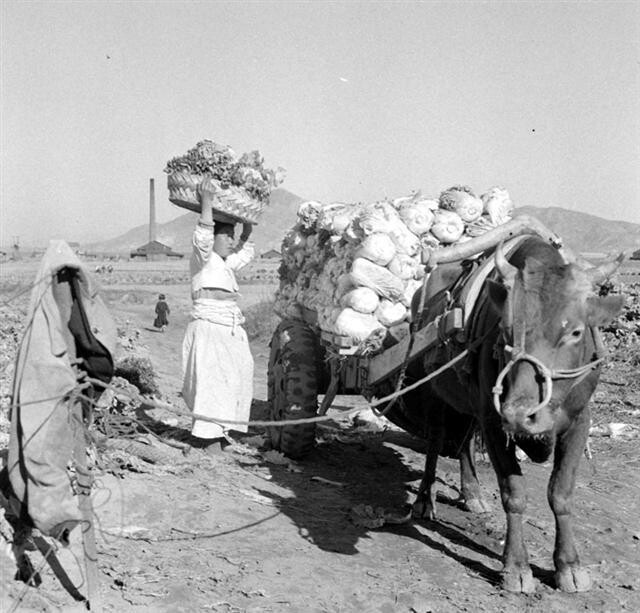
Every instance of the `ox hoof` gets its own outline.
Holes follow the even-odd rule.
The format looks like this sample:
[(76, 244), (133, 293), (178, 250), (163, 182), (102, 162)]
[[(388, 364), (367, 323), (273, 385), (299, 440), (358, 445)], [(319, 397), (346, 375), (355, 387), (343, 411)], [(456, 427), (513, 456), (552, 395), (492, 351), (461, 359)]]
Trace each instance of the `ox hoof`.
[(476, 514), (481, 514), (490, 512), (490, 507), (480, 498), (462, 498), (459, 502), (460, 508), (465, 511)]
[(555, 573), (555, 579), (557, 588), (562, 591), (567, 592), (581, 592), (588, 591), (591, 587), (591, 579), (587, 570), (579, 566), (571, 567), (570, 566), (562, 569)]
[(434, 522), (437, 518), (435, 507), (431, 504), (425, 499), (417, 499), (412, 506), (412, 514), (414, 518), (419, 519), (426, 519)]
[(502, 586), (504, 590), (517, 593), (531, 593), (535, 592), (535, 582), (530, 568), (526, 567), (527, 568), (515, 568), (511, 570), (504, 570), (502, 573)]

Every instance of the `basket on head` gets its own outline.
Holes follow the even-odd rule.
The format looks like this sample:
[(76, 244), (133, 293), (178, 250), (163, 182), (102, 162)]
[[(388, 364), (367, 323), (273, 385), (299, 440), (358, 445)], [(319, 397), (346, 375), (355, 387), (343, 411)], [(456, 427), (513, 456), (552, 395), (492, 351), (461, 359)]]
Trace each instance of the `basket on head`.
[[(218, 181), (209, 179), (215, 190), (215, 196), (216, 200), (213, 208), (214, 218), (231, 223), (243, 222), (257, 224), (258, 219), (267, 203), (251, 198), (245, 190), (236, 186), (222, 187)], [(167, 184), (169, 192), (169, 200), (174, 204), (183, 208), (199, 213), (201, 209), (201, 204), (198, 197), (197, 188), (203, 179), (203, 176), (192, 174), (184, 169), (169, 173)]]

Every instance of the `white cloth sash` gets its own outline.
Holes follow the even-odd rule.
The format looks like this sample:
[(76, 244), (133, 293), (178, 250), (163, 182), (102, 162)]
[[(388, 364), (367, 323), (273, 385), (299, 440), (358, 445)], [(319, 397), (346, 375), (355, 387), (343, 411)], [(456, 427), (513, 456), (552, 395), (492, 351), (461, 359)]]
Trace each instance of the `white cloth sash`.
[(196, 319), (205, 320), (214, 323), (231, 327), (235, 331), (236, 326), (241, 325), (246, 321), (239, 307), (235, 301), (227, 300), (219, 300), (207, 298), (203, 298), (194, 300), (191, 314), (191, 318)]

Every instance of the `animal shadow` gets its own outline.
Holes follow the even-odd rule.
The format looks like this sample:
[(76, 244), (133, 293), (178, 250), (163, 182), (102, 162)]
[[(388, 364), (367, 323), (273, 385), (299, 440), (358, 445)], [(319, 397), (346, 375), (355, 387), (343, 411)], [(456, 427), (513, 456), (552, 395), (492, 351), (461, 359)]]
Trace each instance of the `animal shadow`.
[(338, 439), (321, 441), (309, 456), (288, 466), (263, 463), (271, 473), (272, 481), (292, 492), (294, 496), (282, 497), (269, 491), (258, 490), (260, 494), (272, 499), (281, 512), (288, 516), (296, 526), (301, 537), (323, 550), (348, 555), (358, 554), (358, 543), (361, 538), (366, 538), (371, 529), (352, 520), (354, 508), (366, 506), (394, 510), (408, 507), (408, 496), (406, 482), (418, 479), (420, 474), (406, 465), (400, 453), (384, 444), (382, 437), (376, 433), (361, 435), (357, 441), (346, 444)]

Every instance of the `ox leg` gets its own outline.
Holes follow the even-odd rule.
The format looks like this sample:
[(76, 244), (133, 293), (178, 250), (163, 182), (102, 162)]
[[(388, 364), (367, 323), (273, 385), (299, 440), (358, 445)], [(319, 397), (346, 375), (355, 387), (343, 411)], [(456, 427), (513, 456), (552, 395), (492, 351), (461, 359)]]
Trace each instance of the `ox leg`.
[(548, 488), (548, 500), (555, 517), (556, 529), (555, 547), (554, 551), (555, 579), (558, 589), (568, 592), (588, 591), (592, 585), (588, 571), (581, 566), (575, 545), (573, 533), (572, 508), (572, 500), (578, 466), (587, 440), (590, 417), (589, 409), (585, 408), (566, 433), (558, 439), (555, 449), (554, 466)]
[(482, 498), (476, 469), (475, 456), (475, 434), (473, 430), (465, 441), (461, 450), (459, 461), (460, 463), (460, 474), (461, 490), (460, 507), (464, 510), (474, 513), (484, 513), (490, 510), (488, 506)]
[(485, 429), (485, 437), (489, 454), (496, 473), (501, 494), (502, 505), (506, 515), (507, 527), (503, 558), (502, 585), (505, 590), (512, 592), (530, 593), (535, 591), (535, 584), (528, 560), (528, 555), (524, 541), (522, 516), (526, 507), (526, 496), (524, 479), (515, 455), (515, 446), (513, 442), (508, 442), (501, 427), (497, 422)]
[(414, 517), (432, 520), (436, 520), (436, 491), (435, 487), (437, 463), (443, 444), (445, 432), (443, 407), (432, 400), (432, 405), (428, 407), (427, 412), (428, 426), (426, 443), (427, 447), (424, 472), (412, 511)]

